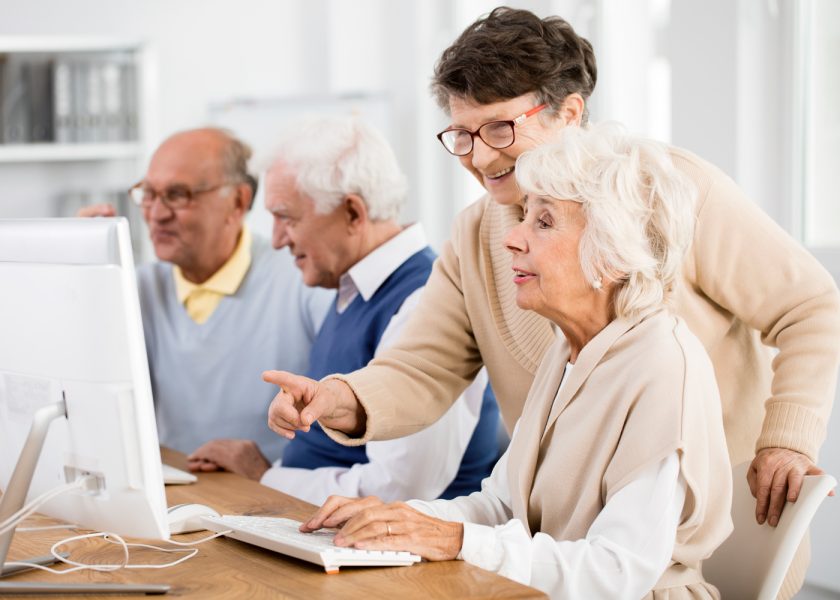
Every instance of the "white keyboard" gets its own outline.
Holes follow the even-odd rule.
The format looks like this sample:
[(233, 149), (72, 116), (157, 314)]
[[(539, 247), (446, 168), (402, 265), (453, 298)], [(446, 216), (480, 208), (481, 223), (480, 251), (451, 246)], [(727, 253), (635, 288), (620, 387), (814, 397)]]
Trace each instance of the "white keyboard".
[(332, 543), (336, 530), (321, 530), (311, 533), (303, 533), (299, 531), (300, 522), (284, 518), (249, 516), (224, 515), (220, 517), (204, 517), (203, 521), (208, 530), (224, 533), (228, 537), (317, 564), (322, 565), (327, 573), (337, 573), (340, 566), (406, 566), (421, 561), (420, 556), (403, 551), (379, 551), (337, 547)]
[(197, 481), (197, 476), (193, 474), (176, 468), (166, 464), (162, 464), (162, 471), (164, 484), (168, 485), (173, 484), (189, 484)]

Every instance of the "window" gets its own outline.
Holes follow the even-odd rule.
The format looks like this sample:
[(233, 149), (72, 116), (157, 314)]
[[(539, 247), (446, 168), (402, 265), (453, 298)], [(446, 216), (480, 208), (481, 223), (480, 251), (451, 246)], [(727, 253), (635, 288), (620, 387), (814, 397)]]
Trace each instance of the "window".
[(800, 169), (798, 178), (802, 199), (802, 230), (803, 242), (810, 247), (840, 247), (840, 204), (837, 200), (837, 176), (840, 166), (840, 71), (840, 4), (835, 0), (799, 0), (797, 36), (798, 58), (802, 88), (800, 97), (801, 109), (797, 115), (800, 125), (797, 137)]

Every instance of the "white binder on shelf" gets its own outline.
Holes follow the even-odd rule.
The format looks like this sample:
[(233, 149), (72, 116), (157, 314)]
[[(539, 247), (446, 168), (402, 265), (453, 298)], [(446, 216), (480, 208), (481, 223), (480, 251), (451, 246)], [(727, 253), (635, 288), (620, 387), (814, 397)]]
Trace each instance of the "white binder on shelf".
[(53, 69), (53, 105), (54, 139), (56, 143), (70, 143), (74, 141), (72, 125), (73, 103), (72, 74), (72, 66), (65, 58), (60, 58), (55, 61)]

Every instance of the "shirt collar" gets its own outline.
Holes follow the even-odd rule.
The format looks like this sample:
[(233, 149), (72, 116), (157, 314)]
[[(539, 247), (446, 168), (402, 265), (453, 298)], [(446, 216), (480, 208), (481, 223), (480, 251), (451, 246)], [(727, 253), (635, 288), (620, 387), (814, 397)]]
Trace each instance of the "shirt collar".
[(222, 295), (233, 295), (239, 288), (251, 264), (251, 235), (247, 226), (243, 225), (242, 231), (233, 253), (220, 269), (207, 280), (200, 284), (196, 284), (186, 279), (181, 270), (176, 264), (173, 268), (173, 273), (177, 297), (180, 303), (184, 303), (192, 292), (198, 289), (210, 291)]
[(344, 308), (360, 293), (366, 303), (390, 275), (395, 271), (409, 258), (427, 246), (428, 244), (422, 224), (417, 223), (406, 227), (398, 234), (375, 249), (350, 268), (339, 280), (338, 307), (339, 312), (343, 312)]

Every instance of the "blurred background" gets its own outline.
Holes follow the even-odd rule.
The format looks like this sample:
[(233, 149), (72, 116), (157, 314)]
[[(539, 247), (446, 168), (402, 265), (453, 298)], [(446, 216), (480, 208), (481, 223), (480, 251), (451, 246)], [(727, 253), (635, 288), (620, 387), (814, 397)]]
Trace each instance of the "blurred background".
[[(109, 200), (131, 219), (137, 257), (152, 260), (142, 220), (126, 200), (125, 190), (142, 178), (148, 157), (163, 138), (178, 130), (209, 124), (228, 126), (255, 148), (254, 170), (263, 168), (284, 125), (303, 115), (327, 112), (356, 112), (385, 132), (409, 178), (411, 192), (404, 222), (422, 221), (435, 248), (447, 238), (454, 215), (482, 192), (433, 136), (448, 123), (427, 92), (434, 61), (464, 27), (499, 3), (480, 0), (147, 0), (138, 3), (125, 0), (0, 0), (0, 218), (72, 215), (83, 204)], [(686, 148), (722, 167), (776, 221), (811, 250), (836, 277), (840, 276), (840, 209), (833, 178), (840, 168), (840, 0), (534, 0), (507, 2), (543, 16), (560, 14), (594, 44), (599, 66), (598, 83), (590, 104), (592, 121), (620, 120), (631, 129)], [(815, 553), (804, 598), (839, 598), (840, 497), (825, 502), (812, 530)], [(820, 465), (840, 477), (840, 418), (835, 410)], [(269, 233), (270, 221), (259, 199), (249, 219), (256, 230)]]

